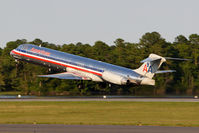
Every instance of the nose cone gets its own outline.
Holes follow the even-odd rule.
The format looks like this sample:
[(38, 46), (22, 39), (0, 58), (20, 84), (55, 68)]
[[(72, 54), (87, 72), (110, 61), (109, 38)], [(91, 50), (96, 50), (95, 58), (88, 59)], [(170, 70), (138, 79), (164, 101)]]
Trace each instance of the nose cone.
[(15, 55), (14, 54), (13, 49), (10, 53), (11, 56)]

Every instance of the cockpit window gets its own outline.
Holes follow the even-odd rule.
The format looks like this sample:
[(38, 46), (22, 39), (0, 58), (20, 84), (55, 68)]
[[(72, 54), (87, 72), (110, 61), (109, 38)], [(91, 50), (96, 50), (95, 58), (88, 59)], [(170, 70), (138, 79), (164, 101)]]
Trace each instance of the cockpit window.
[(23, 50), (27, 50), (28, 49), (28, 45), (20, 45), (20, 47), (19, 45), (17, 49)]
[(19, 49), (23, 50), (24, 45), (21, 45), (16, 48)]

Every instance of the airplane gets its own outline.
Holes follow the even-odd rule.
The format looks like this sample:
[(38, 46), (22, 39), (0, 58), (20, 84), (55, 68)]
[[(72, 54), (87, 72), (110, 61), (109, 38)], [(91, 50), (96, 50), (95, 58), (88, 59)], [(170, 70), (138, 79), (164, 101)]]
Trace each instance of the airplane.
[(175, 70), (168, 70), (158, 71), (163, 62), (166, 62), (166, 59), (183, 60), (187, 60), (185, 59), (166, 57), (162, 57), (158, 55), (154, 54), (150, 54), (147, 58), (141, 61), (142, 65), (137, 69), (132, 70), (132, 69), (103, 62), (92, 59), (71, 54), (43, 47), (30, 44), (23, 44), (14, 49), (10, 53), (16, 60), (23, 61), (36, 64), (45, 66), (51, 69), (60, 69), (64, 72), (54, 74), (44, 75), (38, 75), (38, 77), (57, 78), (61, 79), (82, 80), (88, 80), (100, 82), (108, 82), (113, 84), (122, 85), (128, 85), (133, 83), (139, 85), (155, 85), (155, 81), (153, 77), (156, 73), (160, 73), (175, 72)]

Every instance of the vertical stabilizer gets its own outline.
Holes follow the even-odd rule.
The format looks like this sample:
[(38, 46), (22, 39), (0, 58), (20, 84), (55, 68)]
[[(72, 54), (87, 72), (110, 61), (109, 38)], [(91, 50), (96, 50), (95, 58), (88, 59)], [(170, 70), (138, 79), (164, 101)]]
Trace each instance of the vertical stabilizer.
[(150, 54), (148, 58), (147, 58), (140, 62), (143, 63), (139, 68), (134, 70), (136, 72), (140, 74), (149, 78), (152, 78), (157, 71), (159, 69), (163, 62), (167, 61), (166, 60), (165, 58), (155, 54)]

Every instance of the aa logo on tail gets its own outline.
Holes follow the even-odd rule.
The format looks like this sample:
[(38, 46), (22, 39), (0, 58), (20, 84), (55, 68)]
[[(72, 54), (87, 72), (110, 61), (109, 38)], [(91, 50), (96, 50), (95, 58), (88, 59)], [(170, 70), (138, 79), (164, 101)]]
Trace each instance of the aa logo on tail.
[(144, 65), (143, 72), (151, 72), (152, 74), (152, 68), (150, 64), (148, 63)]

